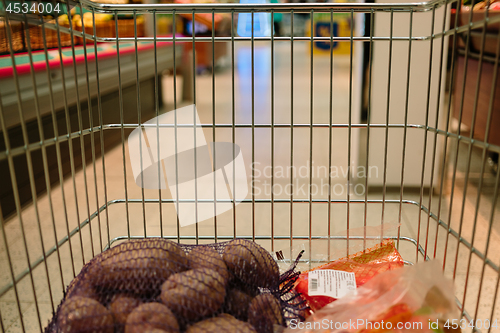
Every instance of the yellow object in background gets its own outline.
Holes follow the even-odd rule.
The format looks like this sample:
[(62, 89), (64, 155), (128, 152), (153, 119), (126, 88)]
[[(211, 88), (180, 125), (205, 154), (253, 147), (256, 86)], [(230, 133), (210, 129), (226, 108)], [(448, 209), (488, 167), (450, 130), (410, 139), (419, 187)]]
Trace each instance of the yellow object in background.
[[(314, 13), (313, 30), (313, 36), (318, 37), (326, 37), (330, 38), (330, 36), (339, 37), (350, 37), (351, 33), (351, 20), (350, 13), (333, 13), (333, 25), (332, 22), (332, 17), (330, 13)], [(326, 40), (324, 41), (315, 41), (313, 45), (313, 54), (323, 54), (330, 55), (330, 48), (333, 47), (333, 52), (336, 54), (350, 54), (350, 42), (334, 40), (332, 44), (330, 40)], [(311, 36), (310, 31), (308, 31), (306, 35)], [(306, 27), (310, 27), (310, 23), (308, 23)], [(310, 43), (308, 49), (310, 51)]]
[[(171, 14), (159, 14), (157, 18), (157, 35), (164, 35), (171, 34), (173, 31), (173, 19)], [(176, 21), (176, 27), (177, 25), (176, 31), (179, 32), (183, 31), (183, 20), (177, 16)]]
[(157, 28), (156, 33), (159, 35), (165, 35), (172, 32), (172, 28), (173, 22), (171, 15), (164, 15), (157, 17), (156, 21), (157, 23)]

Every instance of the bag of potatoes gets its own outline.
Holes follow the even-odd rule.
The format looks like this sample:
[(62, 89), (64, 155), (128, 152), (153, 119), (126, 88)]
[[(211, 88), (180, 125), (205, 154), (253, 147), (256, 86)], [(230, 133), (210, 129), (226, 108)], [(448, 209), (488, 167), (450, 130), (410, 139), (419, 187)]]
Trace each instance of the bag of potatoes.
[(102, 253), (91, 260), (69, 286), (66, 295), (52, 321), (46, 329), (46, 333), (120, 332), (131, 333), (178, 333), (225, 332), (272, 333), (285, 325), (287, 320), (296, 318), (300, 304), (296, 303), (291, 286), (297, 277), (294, 267), (280, 277), (277, 263), (267, 251), (255, 242), (239, 239), (223, 243), (204, 245), (182, 245), (158, 237), (138, 240), (129, 240)]

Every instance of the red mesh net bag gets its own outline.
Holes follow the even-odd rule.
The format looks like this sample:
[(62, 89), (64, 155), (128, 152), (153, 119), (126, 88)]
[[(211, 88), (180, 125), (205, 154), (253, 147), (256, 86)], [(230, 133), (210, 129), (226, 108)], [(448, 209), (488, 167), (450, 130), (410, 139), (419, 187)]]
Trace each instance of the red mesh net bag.
[(129, 333), (226, 332), (273, 333), (276, 327), (284, 327), (287, 320), (298, 318), (302, 304), (293, 290), (293, 284), (298, 277), (294, 265), (286, 272), (280, 276), (277, 264), (270, 254), (257, 243), (242, 239), (236, 239), (229, 242), (206, 245), (182, 245), (159, 238), (126, 241), (102, 253), (91, 260), (69, 286), (65, 296), (52, 320), (46, 329), (45, 333), (78, 333), (91, 332), (114, 333)]
[(336, 298), (328, 296), (312, 296), (309, 292), (309, 272), (319, 270), (335, 270), (354, 273), (356, 286), (361, 286), (380, 273), (398, 268), (403, 267), (404, 263), (403, 259), (397, 250), (392, 240), (388, 239), (370, 248), (314, 268), (315, 269), (301, 273), (295, 284), (295, 288), (307, 302), (311, 310), (315, 311), (336, 300)]

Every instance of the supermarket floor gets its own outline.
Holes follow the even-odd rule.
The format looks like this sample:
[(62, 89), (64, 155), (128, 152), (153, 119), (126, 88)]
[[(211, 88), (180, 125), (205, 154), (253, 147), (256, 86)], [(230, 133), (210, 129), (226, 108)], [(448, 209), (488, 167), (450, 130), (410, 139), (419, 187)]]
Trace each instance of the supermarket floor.
[[(121, 236), (178, 236), (174, 205), (142, 202), (146, 199), (171, 198), (168, 190), (142, 190), (135, 184), (130, 165), (129, 154), (126, 143), (108, 151), (85, 169), (77, 172), (74, 178), (52, 188), (51, 194), (39, 197), (37, 203), (24, 209), (20, 217), (13, 218), (5, 224), (7, 246), (0, 241), (0, 288), (12, 282), (8, 255), (16, 276), (35, 263), (40, 264), (0, 298), (1, 327), (4, 332), (20, 332), (22, 324), (27, 332), (35, 332), (46, 326), (63, 295), (63, 290), (86, 262), (105, 247), (113, 238)], [(243, 203), (237, 206), (234, 222), (232, 212), (226, 212), (213, 219), (180, 229), (180, 237), (194, 235), (213, 237), (249, 236), (254, 229), (256, 237), (275, 235), (278, 240), (260, 242), (271, 251), (282, 250), (286, 257), (292, 245), (294, 251), (306, 248), (305, 258), (328, 259), (328, 247), (334, 259), (345, 246), (342, 241), (332, 242), (329, 248), (326, 241), (290, 241), (278, 239), (289, 235), (314, 236), (340, 235), (347, 227), (359, 230), (363, 225), (378, 226), (382, 219), (382, 204), (350, 204), (349, 209), (345, 203), (331, 204), (331, 211), (325, 203), (308, 204), (308, 193), (301, 193), (296, 189), (309, 184), (309, 175), (298, 174), (294, 178), (294, 199), (305, 199), (305, 203), (295, 203), (292, 208), (289, 203), (261, 204)], [(468, 146), (460, 146), (455, 185), (451, 181), (453, 176), (454, 146), (451, 142), (442, 195), (434, 194), (430, 199), (426, 192), (421, 199), (419, 189), (404, 188), (403, 199), (432, 206), (431, 210), (480, 252), (485, 253), (494, 265), (500, 264), (500, 223), (498, 217), (499, 203), (492, 203), (495, 176), (488, 170), (480, 177), (482, 151), (472, 151), (470, 173), (466, 175)], [(384, 222), (397, 226), (384, 231), (386, 236), (396, 236), (399, 229), (402, 236), (417, 240), (428, 256), (445, 262), (446, 276), (454, 277), (458, 301), (465, 301), (465, 308), (470, 315), (481, 319), (500, 318), (499, 300), (491, 313), (499, 274), (489, 266), (483, 267), (483, 261), (462, 244), (457, 251), (457, 241), (416, 205), (396, 203), (383, 206)], [(256, 42), (253, 72), (249, 45), (240, 45), (235, 51), (235, 123), (252, 123), (252, 109), (255, 123), (270, 123), (271, 119), (270, 49)], [(239, 144), (249, 167), (253, 157), (262, 166), (271, 165), (273, 155), (275, 170), (289, 165), (292, 145), (290, 128), (274, 129), (274, 156), (270, 128), (256, 128), (253, 142), (251, 129), (241, 128), (235, 131), (235, 142)], [(232, 123), (232, 73), (230, 66), (217, 71), (213, 96), (211, 75), (201, 75), (196, 78), (196, 106), (202, 122), (212, 123), (212, 106), (215, 105), (216, 123)], [(306, 47), (297, 46), (294, 53), (293, 94), (293, 123), (309, 123), (311, 100), (310, 64)], [(291, 94), (290, 48), (277, 42), (275, 52), (274, 123), (290, 123)], [(315, 166), (328, 162), (328, 156), (321, 152), (328, 151), (329, 130), (315, 132), (311, 144), (309, 128), (296, 128), (293, 133), (293, 162), (295, 166), (307, 166), (310, 160), (310, 148), (312, 144)], [(314, 123), (329, 123), (329, 93), (330, 75), (328, 57), (314, 57)], [(349, 57), (335, 56), (332, 99), (333, 123), (346, 122), (348, 103)], [(136, 203), (115, 203), (103, 210), (56, 252), (45, 258), (41, 256), (106, 202), (127, 197), (140, 200)], [(332, 132), (332, 165), (347, 167), (347, 130), (339, 129)], [(412, 262), (423, 259), (412, 242), (400, 240), (399, 249), (405, 259)], [(254, 190), (255, 198), (270, 198), (269, 179), (262, 171), (256, 178), (262, 185), (260, 194)], [(171, 77), (164, 79), (165, 111), (172, 110)], [(232, 141), (232, 128), (217, 128), (215, 135), (217, 141)], [(341, 177), (331, 181), (345, 187), (345, 193), (331, 195), (331, 199), (345, 199), (347, 195), (346, 179)], [(284, 188), (290, 181), (290, 177), (276, 174), (273, 181)], [(368, 192), (368, 199), (382, 199), (380, 189)], [(400, 190), (386, 192), (386, 198), (400, 200)], [(289, 199), (289, 192), (275, 192), (274, 199)], [(320, 175), (314, 175), (312, 181), (319, 184), (326, 179)], [(351, 199), (365, 199), (364, 195), (351, 194)], [(206, 137), (212, 138), (214, 133), (210, 129), (205, 131)], [(319, 193), (316, 198), (328, 198), (328, 193)], [(481, 178), (483, 186), (478, 197), (478, 183)], [(492, 209), (496, 211), (489, 232)], [(23, 316), (23, 323), (19, 318), (19, 311)]]

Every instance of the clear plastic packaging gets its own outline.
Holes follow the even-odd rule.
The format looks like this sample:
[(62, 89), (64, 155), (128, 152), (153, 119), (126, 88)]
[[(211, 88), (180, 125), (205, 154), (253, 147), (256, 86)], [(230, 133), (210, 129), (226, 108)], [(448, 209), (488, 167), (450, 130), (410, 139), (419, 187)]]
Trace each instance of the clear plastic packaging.
[(445, 332), (444, 326), (448, 320), (459, 319), (460, 314), (454, 298), (453, 282), (445, 277), (442, 272), (442, 265), (437, 261), (431, 261), (385, 272), (376, 276), (355, 291), (315, 312), (304, 322), (292, 321), (285, 333), (338, 332), (368, 333), (383, 332)]

